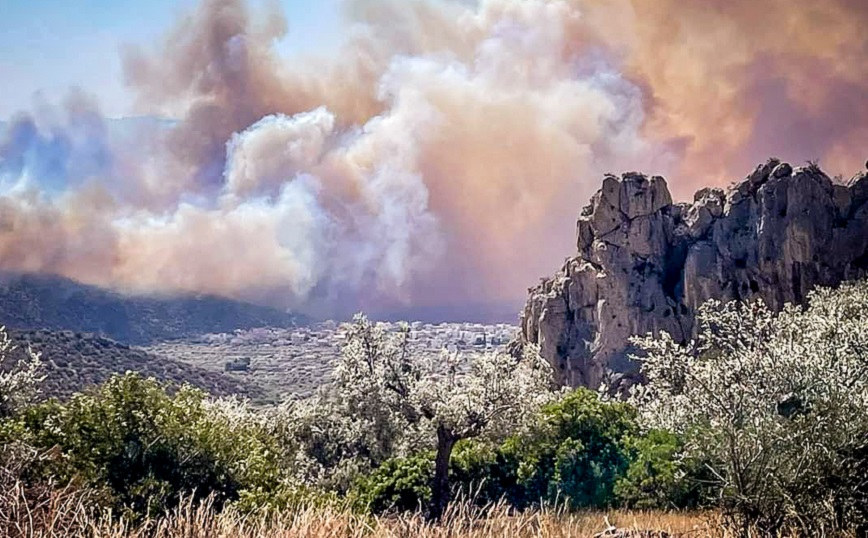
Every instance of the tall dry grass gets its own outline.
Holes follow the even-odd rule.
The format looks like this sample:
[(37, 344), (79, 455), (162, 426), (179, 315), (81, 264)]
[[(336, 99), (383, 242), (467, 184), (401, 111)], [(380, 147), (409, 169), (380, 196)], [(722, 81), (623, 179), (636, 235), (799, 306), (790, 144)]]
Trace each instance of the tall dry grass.
[[(299, 509), (273, 514), (242, 514), (230, 509), (219, 513), (208, 503), (197, 504), (186, 502), (164, 517), (135, 524), (106, 512), (94, 510), (88, 494), (71, 488), (42, 488), (35, 491), (16, 483), (0, 491), (0, 536), (11, 538), (365, 538), (481, 538), (505, 537), (526, 538), (586, 538), (598, 536), (608, 538), (685, 538), (692, 537), (733, 538), (737, 536), (725, 530), (718, 515), (714, 513), (628, 512), (623, 511), (571, 513), (563, 510), (549, 509), (516, 513), (502, 505), (480, 509), (466, 503), (452, 505), (441, 524), (432, 524), (418, 514), (386, 517), (363, 516), (341, 507), (322, 507)], [(795, 533), (780, 536), (795, 537)], [(753, 533), (757, 538), (765, 535)]]
[(275, 514), (246, 515), (230, 510), (218, 514), (208, 503), (200, 504), (186, 503), (164, 517), (135, 525), (120, 518), (90, 508), (87, 494), (70, 488), (45, 488), (35, 492), (16, 483), (0, 493), (0, 536), (12, 538), (266, 538), (342, 538), (361, 537), (384, 538), (482, 538), (506, 536), (520, 538), (555, 538), (590, 537), (605, 531), (610, 525), (634, 531), (662, 531), (666, 533), (628, 534), (623, 536), (699, 536), (726, 537), (712, 514), (638, 513), (623, 512), (570, 514), (560, 510), (546, 510), (516, 514), (503, 505), (480, 509), (465, 503), (451, 506), (442, 524), (431, 524), (419, 515), (384, 517), (367, 517), (339, 507), (322, 507), (301, 509)]

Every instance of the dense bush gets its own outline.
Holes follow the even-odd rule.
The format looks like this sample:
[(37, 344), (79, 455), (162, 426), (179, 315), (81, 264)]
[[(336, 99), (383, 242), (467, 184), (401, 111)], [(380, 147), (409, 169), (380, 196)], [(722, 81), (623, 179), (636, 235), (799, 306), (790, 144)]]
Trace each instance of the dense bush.
[[(675, 436), (661, 431), (642, 432), (639, 428), (635, 409), (626, 403), (602, 400), (597, 393), (584, 389), (575, 389), (544, 409), (537, 426), (527, 434), (510, 439), (489, 457), (475, 458), (477, 471), (476, 482), (481, 482), (483, 467), (486, 471), (486, 485), (481, 491), (491, 500), (503, 497), (516, 507), (522, 508), (541, 502), (549, 504), (566, 504), (574, 508), (598, 508), (619, 505), (646, 508), (681, 508), (698, 505), (701, 501), (700, 490), (696, 487), (699, 469), (680, 458), (681, 445)], [(468, 476), (467, 470), (455, 472), (460, 476)]]
[[(660, 431), (640, 432), (635, 411), (629, 404), (601, 400), (597, 394), (585, 389), (579, 389), (564, 394), (559, 400), (545, 407), (539, 416), (537, 425), (524, 434), (512, 437), (499, 445), (473, 440), (457, 443), (451, 462), (453, 494), (481, 505), (503, 501), (521, 510), (539, 504), (569, 506), (575, 508), (596, 508), (620, 505), (638, 508), (681, 508), (699, 505), (701, 498), (698, 480), (701, 469), (679, 458), (683, 445), (675, 435)], [(398, 459), (387, 461), (358, 485), (358, 494), (366, 506), (375, 511), (414, 510), (430, 497), (430, 481), (433, 475), (433, 454)]]
[(480, 505), (492, 504), (502, 500), (515, 507), (523, 507), (529, 504), (524, 486), (519, 483), (518, 471), (521, 461), (515, 451), (510, 449), (515, 444), (515, 438), (510, 438), (501, 445), (493, 446), (488, 443), (473, 441), (462, 442), (456, 448), (452, 463), (452, 471), (456, 496), (470, 500)]
[(434, 453), (424, 453), (410, 458), (397, 458), (389, 460), (369, 475), (360, 478), (354, 491), (357, 505), (363, 509), (378, 513), (394, 511), (398, 512), (423, 510), (431, 500), (432, 496), (431, 484), (434, 476)]
[(625, 447), (629, 463), (624, 474), (616, 482), (614, 492), (619, 505), (635, 509), (671, 509), (696, 508), (711, 498), (713, 494), (712, 481), (702, 460), (683, 458), (684, 444), (680, 437), (670, 432), (662, 430), (652, 430), (644, 434), (632, 436), (626, 440)]
[(635, 411), (625, 403), (601, 401), (598, 395), (587, 390), (579, 389), (568, 394), (562, 399), (544, 410), (541, 423), (534, 435), (520, 443), (519, 452), (521, 457), (520, 478), (525, 486), (529, 499), (547, 499), (550, 503), (560, 498), (575, 507), (604, 507), (614, 503), (614, 486), (616, 481), (626, 470), (628, 463), (625, 441), (629, 435), (636, 433)]
[(231, 401), (213, 404), (197, 389), (185, 387), (170, 395), (162, 384), (134, 373), (113, 378), (97, 390), (74, 396), (68, 403), (49, 402), (28, 410), (21, 419), (28, 440), (33, 446), (44, 448), (57, 447), (63, 457), (46, 462), (41, 472), (61, 481), (82, 480), (93, 488), (104, 489), (116, 507), (140, 515), (157, 513), (176, 505), (183, 496), (198, 498), (212, 496), (217, 505), (237, 499), (242, 490), (252, 488), (276, 489), (281, 473), (271, 441), (260, 426), (244, 415), (241, 420), (234, 416)]

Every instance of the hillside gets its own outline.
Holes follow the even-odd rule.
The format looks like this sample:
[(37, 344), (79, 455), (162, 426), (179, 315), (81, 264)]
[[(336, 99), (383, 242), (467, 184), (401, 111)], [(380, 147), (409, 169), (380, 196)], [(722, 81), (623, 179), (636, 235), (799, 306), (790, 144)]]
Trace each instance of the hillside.
[(35, 352), (41, 353), (46, 377), (43, 386), (44, 396), (65, 398), (88, 387), (104, 383), (112, 374), (133, 371), (174, 384), (188, 383), (218, 396), (237, 394), (256, 399), (262, 398), (263, 392), (257, 385), (219, 373), (206, 370), (177, 361), (169, 357), (161, 356), (138, 349), (92, 334), (69, 331), (21, 330), (9, 330), (10, 336), (17, 345), (10, 366), (24, 357), (24, 351), (29, 343)]
[(95, 333), (126, 344), (140, 345), (209, 333), (230, 332), (234, 330), (261, 327), (288, 327), (307, 324), (309, 320), (305, 317), (271, 308), (210, 296), (192, 296), (176, 298), (142, 297), (131, 297), (54, 276), (13, 274), (0, 277), (0, 323), (12, 328), (28, 329), (66, 330)]

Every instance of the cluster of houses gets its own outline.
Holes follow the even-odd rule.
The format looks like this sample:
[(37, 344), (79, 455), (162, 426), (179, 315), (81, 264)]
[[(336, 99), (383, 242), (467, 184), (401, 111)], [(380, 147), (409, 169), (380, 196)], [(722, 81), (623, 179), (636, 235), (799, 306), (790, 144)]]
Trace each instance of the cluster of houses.
[[(328, 321), (309, 326), (292, 328), (261, 328), (224, 333), (204, 335), (196, 339), (194, 343), (226, 346), (250, 346), (293, 347), (304, 349), (338, 352), (346, 337), (346, 327), (333, 321)], [(409, 323), (410, 342), (413, 349), (439, 351), (445, 349), (451, 351), (476, 351), (501, 349), (515, 336), (517, 330), (515, 326), (506, 324), (488, 325), (473, 323), (449, 323), (433, 324), (418, 322)], [(404, 325), (399, 323), (381, 322), (381, 326), (390, 332), (400, 331)]]
[[(239, 375), (257, 383), (282, 398), (310, 395), (329, 378), (333, 361), (338, 358), (347, 335), (347, 327), (337, 322), (328, 321), (304, 327), (262, 328), (204, 335), (191, 339), (160, 343), (148, 349), (154, 353), (167, 356), (214, 371), (222, 371), (230, 375)], [(408, 325), (411, 350), (419, 354), (440, 354), (443, 350), (465, 352), (498, 350), (504, 348), (516, 335), (518, 327), (506, 324), (488, 325), (472, 323), (448, 323), (434, 324), (415, 322)], [(407, 325), (396, 323), (382, 323), (386, 331), (397, 332)]]

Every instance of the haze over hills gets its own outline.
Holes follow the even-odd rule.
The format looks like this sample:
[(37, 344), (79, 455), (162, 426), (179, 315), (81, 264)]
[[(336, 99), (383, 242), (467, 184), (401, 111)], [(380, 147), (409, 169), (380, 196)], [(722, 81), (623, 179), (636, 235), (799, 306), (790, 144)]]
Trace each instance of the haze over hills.
[(78, 283), (62, 277), (43, 275), (4, 274), (0, 278), (0, 322), (11, 328), (61, 330), (96, 333), (126, 344), (139, 345), (215, 332), (223, 332), (260, 327), (289, 327), (306, 324), (310, 321), (307, 317), (274, 309), (212, 296), (146, 297), (133, 297)]
[[(408, 307), (509, 302), (520, 307), (526, 287), (560, 261), (571, 240), (570, 221), (606, 171), (640, 170), (667, 175), (674, 199), (682, 199), (699, 186), (721, 186), (769, 154), (795, 161), (817, 157), (831, 174), (852, 170), (863, 161), (866, 117), (865, 1), (831, 0), (820, 18), (813, 2), (754, 2), (701, 0), (698, 9), (683, 9), (683, 2), (609, 2), (423, 1), (365, 0), (345, 13), (333, 47), (314, 60), (284, 56), (277, 46), (293, 26), (278, 3), (209, 0), (189, 4), (157, 40), (123, 48), (121, 67), (130, 113), (143, 117), (119, 122), (105, 117), (101, 96), (75, 91), (56, 101), (17, 102), (0, 143), (0, 184), (25, 187), (1, 192), (0, 270), (57, 274), (110, 289), (165, 293), (203, 293), (277, 305), (329, 317), (344, 317), (358, 310), (390, 312)], [(36, 60), (22, 54), (2, 64), (27, 67)], [(80, 87), (99, 88), (99, 78)]]
[(258, 401), (268, 400), (268, 393), (253, 380), (201, 368), (164, 354), (157, 354), (133, 346), (164, 342), (214, 332), (225, 332), (262, 327), (295, 327), (309, 322), (309, 318), (269, 308), (216, 297), (192, 296), (168, 298), (132, 297), (82, 284), (58, 276), (5, 274), (0, 277), (0, 325), (6, 326), (17, 348), (10, 360), (2, 368), (10, 368), (25, 356), (23, 351), (29, 346), (43, 356), (45, 378), (43, 396), (63, 398), (104, 382), (112, 375), (131, 371), (175, 385), (188, 383), (217, 396), (237, 394)]

